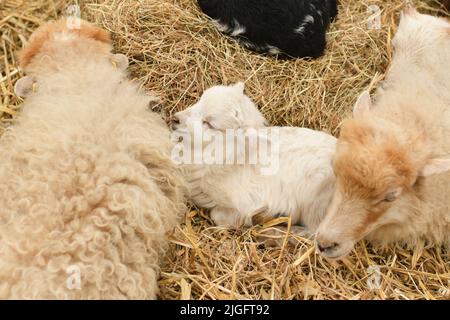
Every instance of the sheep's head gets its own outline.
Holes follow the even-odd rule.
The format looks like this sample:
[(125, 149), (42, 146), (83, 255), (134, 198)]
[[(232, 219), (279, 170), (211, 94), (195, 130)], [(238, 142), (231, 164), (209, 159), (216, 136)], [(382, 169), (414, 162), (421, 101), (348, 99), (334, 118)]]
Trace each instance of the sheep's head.
[(411, 152), (390, 128), (372, 117), (368, 110), (370, 106), (370, 98), (366, 92), (359, 99), (354, 110), (355, 118), (348, 120), (343, 124), (337, 146), (334, 161), (334, 169), (336, 177), (336, 190), (326, 216), (319, 228), (316, 235), (317, 250), (327, 257), (335, 259), (345, 256), (353, 247), (356, 242), (383, 226), (402, 223), (406, 217), (401, 216), (394, 208), (401, 202), (405, 203), (413, 199), (421, 178), (450, 170), (450, 160), (438, 159), (415, 159)]
[(207, 89), (203, 94), (197, 103), (183, 111), (176, 113), (172, 118), (172, 128), (190, 131), (194, 130), (194, 125), (202, 124), (203, 130), (216, 130), (225, 131), (226, 129), (251, 128), (260, 128), (266, 126), (266, 120), (259, 111), (249, 97), (244, 94), (244, 85), (242, 82), (229, 86), (217, 86)]
[(448, 47), (450, 44), (450, 22), (445, 18), (421, 14), (409, 3), (408, 3), (402, 13), (398, 29), (393, 39), (392, 44), (395, 51), (400, 53), (420, 55), (427, 57), (431, 56), (431, 58), (437, 54), (443, 55), (437, 49), (443, 44)]
[(121, 54), (111, 54), (111, 40), (108, 32), (85, 21), (77, 18), (63, 18), (56, 21), (51, 21), (46, 23), (34, 31), (24, 49), (20, 52), (19, 56), (20, 66), (28, 75), (17, 82), (15, 88), (16, 94), (23, 97), (27, 96), (32, 92), (32, 88), (37, 78), (45, 71), (57, 71), (62, 69), (69, 63), (71, 59), (75, 59), (82, 54), (88, 55), (89, 59), (93, 59), (97, 57), (100, 59), (109, 59), (114, 67), (122, 70), (126, 69), (128, 65), (128, 61), (127, 57)]
[(100, 50), (109, 52), (111, 43), (110, 36), (108, 32), (85, 21), (80, 19), (75, 20), (67, 18), (63, 18), (58, 20), (48, 22), (43, 25), (33, 32), (25, 48), (20, 53), (20, 67), (25, 70), (34, 59), (40, 56), (46, 56), (51, 57), (59, 43), (63, 46), (71, 45), (74, 40), (85, 39), (95, 40)]

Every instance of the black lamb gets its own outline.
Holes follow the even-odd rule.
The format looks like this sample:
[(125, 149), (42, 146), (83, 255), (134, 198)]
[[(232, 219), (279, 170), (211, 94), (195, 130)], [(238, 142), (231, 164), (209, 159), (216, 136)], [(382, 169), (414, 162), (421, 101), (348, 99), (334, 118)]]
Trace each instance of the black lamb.
[(219, 30), (236, 39), (250, 50), (265, 54), (279, 55), (281, 57), (309, 57), (316, 58), (323, 54), (326, 44), (326, 31), (330, 23), (337, 14), (337, 0), (198, 0), (199, 5), (203, 12), (213, 19)]

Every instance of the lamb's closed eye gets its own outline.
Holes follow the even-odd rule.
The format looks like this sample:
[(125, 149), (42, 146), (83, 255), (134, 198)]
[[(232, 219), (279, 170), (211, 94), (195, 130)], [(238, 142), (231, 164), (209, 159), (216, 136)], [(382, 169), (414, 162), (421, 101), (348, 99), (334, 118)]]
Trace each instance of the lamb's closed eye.
[(203, 120), (203, 124), (205, 124), (208, 128), (212, 129), (216, 129), (212, 124), (210, 120)]

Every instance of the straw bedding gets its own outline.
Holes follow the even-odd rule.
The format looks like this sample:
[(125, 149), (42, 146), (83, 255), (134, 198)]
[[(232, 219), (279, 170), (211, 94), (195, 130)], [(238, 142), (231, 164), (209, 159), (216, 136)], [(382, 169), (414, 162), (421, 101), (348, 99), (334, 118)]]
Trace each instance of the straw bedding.
[[(1, 130), (8, 126), (20, 111), (21, 100), (13, 94), (13, 85), (21, 75), (18, 69), (16, 54), (33, 30), (45, 21), (66, 13), (68, 4), (80, 4), (82, 17), (98, 23), (112, 32), (116, 50), (130, 57), (130, 74), (148, 90), (158, 93), (165, 102), (155, 109), (166, 117), (193, 104), (205, 89), (213, 85), (245, 80), (247, 93), (253, 98), (267, 118), (275, 125), (305, 126), (338, 134), (340, 121), (349, 114), (357, 96), (364, 89), (373, 89), (382, 78), (392, 56), (389, 44), (395, 30), (403, 0), (340, 0), (338, 19), (329, 30), (327, 52), (322, 58), (311, 61), (306, 60), (280, 61), (248, 52), (232, 40), (220, 34), (197, 8), (195, 0), (109, 0), (97, 1), (83, 0), (74, 2), (55, 0), (0, 0), (0, 100)], [(316, 255), (311, 241), (283, 233), (277, 233), (282, 245), (271, 247), (263, 244), (261, 235), (287, 220), (281, 218), (251, 229), (237, 231), (214, 227), (205, 212), (192, 207), (184, 222), (171, 236), (171, 245), (160, 279), (161, 299), (450, 299), (450, 250), (446, 248), (427, 248), (423, 245), (410, 250), (397, 246), (374, 248), (362, 241), (344, 261), (333, 262)], [(419, 10), (437, 15), (448, 15), (436, 0), (414, 1)], [(370, 16), (368, 5), (377, 5), (381, 10), (381, 29), (369, 29), (367, 25)]]

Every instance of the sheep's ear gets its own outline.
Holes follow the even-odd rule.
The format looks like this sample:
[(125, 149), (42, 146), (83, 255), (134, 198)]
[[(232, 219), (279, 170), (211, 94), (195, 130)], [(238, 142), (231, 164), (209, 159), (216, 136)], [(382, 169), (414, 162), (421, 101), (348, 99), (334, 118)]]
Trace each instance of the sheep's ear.
[(420, 172), (419, 175), (425, 177), (437, 174), (446, 173), (444, 172), (450, 171), (450, 159), (433, 159), (428, 161), (428, 162)]
[(18, 80), (15, 85), (14, 90), (17, 96), (24, 98), (32, 94), (33, 92), (34, 79), (33, 78), (29, 76), (25, 76)]
[(112, 58), (112, 60), (116, 65), (118, 69), (124, 70), (128, 67), (129, 63), (129, 62), (128, 58), (124, 55), (122, 54), (114, 54)]
[(360, 117), (367, 113), (371, 109), (372, 103), (370, 95), (368, 91), (364, 91), (358, 98), (358, 99), (353, 109), (353, 117), (356, 118)]
[(233, 85), (233, 87), (237, 89), (241, 92), (243, 93), (245, 88), (245, 86), (244, 82), (239, 82)]
[(405, 2), (405, 6), (402, 12), (405, 15), (413, 15), (417, 13), (417, 11), (413, 4), (411, 0), (406, 0)]

